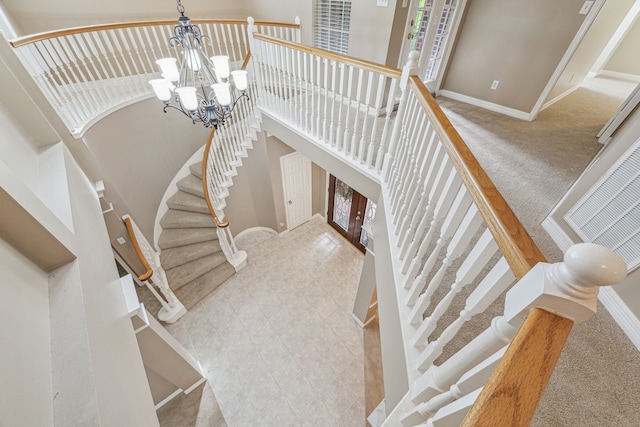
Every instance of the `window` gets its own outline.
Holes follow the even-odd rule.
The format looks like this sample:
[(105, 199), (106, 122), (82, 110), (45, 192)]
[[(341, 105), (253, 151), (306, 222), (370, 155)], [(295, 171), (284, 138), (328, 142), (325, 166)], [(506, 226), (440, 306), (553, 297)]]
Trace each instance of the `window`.
[(351, 4), (351, 1), (323, 0), (317, 0), (316, 4), (315, 41), (316, 47), (332, 51), (337, 53), (346, 55), (348, 50)]

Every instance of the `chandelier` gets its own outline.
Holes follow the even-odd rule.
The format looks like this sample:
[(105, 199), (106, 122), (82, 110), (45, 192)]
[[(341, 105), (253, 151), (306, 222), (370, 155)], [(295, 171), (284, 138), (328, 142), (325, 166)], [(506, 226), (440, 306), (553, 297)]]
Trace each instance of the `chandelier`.
[(164, 104), (163, 110), (166, 114), (168, 108), (176, 109), (191, 119), (193, 123), (202, 122), (204, 126), (217, 128), (231, 118), (231, 113), (240, 99), (247, 98), (246, 90), (248, 86), (247, 70), (230, 71), (229, 58), (222, 55), (209, 58), (203, 51), (203, 43), (211, 44), (208, 36), (202, 34), (199, 26), (190, 23), (190, 18), (184, 15), (182, 0), (177, 0), (178, 19), (179, 25), (174, 26), (174, 36), (169, 39), (169, 45), (174, 48), (179, 45), (182, 49), (182, 57), (179, 66), (176, 58), (161, 58), (155, 62), (161, 67), (162, 78), (149, 81), (156, 95)]

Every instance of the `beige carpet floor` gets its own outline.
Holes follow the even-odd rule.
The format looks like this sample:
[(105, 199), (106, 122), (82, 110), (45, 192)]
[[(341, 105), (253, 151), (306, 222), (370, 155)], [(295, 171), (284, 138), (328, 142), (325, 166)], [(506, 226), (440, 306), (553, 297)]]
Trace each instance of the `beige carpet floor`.
[[(587, 81), (585, 85), (542, 112), (535, 122), (522, 121), (445, 98), (437, 99), (445, 112), (486, 171), (550, 262), (560, 261), (563, 255), (540, 224), (602, 146), (596, 140), (595, 135), (617, 109), (635, 84), (598, 78)], [(575, 327), (565, 348), (531, 425), (538, 426), (640, 426), (640, 354), (603, 306), (599, 305), (599, 312), (587, 321)]]

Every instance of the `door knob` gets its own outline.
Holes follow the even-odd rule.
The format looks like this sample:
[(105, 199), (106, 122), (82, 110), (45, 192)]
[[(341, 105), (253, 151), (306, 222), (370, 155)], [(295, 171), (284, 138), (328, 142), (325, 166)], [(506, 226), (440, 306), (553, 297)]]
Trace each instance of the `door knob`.
[(361, 218), (361, 213), (362, 212), (358, 211), (355, 219), (357, 220), (355, 221), (359, 221)]

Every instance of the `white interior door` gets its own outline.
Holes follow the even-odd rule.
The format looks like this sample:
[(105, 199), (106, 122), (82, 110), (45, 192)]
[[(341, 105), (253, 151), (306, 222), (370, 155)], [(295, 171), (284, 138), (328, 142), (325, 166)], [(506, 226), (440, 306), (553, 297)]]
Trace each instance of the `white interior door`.
[(309, 220), (312, 216), (311, 161), (297, 152), (281, 157), (281, 164), (285, 203), (285, 207), (288, 229), (291, 230)]

